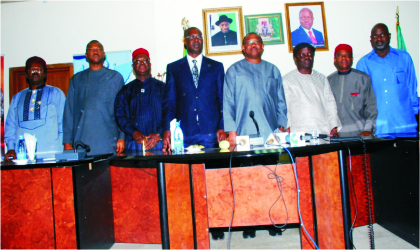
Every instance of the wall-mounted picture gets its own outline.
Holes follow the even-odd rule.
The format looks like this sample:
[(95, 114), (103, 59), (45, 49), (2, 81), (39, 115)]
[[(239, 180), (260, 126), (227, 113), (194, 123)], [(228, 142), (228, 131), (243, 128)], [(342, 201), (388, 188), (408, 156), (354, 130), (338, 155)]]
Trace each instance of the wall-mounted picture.
[(235, 54), (241, 54), (242, 52), (241, 45), (244, 34), (243, 22), (242, 7), (227, 7), (223, 8), (203, 9), (203, 24), (204, 30), (205, 52), (206, 56), (226, 55)]
[(324, 2), (310, 2), (306, 3), (285, 3), (286, 18), (287, 32), (289, 52), (292, 52), (295, 46), (303, 42), (311, 44), (315, 47), (317, 51), (327, 51), (329, 50), (324, 6)]
[(284, 37), (283, 30), (282, 17), (281, 13), (275, 13), (271, 14), (248, 15), (244, 16), (246, 31), (246, 35), (252, 32), (256, 33), (260, 35), (265, 45), (278, 44), (284, 44)]

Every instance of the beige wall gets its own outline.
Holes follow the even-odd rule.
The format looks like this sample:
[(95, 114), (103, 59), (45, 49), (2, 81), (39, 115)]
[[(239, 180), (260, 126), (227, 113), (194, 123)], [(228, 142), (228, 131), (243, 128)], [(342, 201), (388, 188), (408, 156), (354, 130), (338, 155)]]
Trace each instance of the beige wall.
[[(282, 12), (284, 32), (286, 30), (284, 2), (263, 0), (255, 1), (235, 1), (231, 0), (217, 1), (154, 1), (46, 1), (9, 3), (1, 4), (1, 54), (5, 54), (5, 111), (9, 102), (8, 93), (9, 68), (23, 66), (27, 58), (35, 55), (43, 57), (48, 64), (72, 62), (72, 54), (84, 53), (87, 42), (95, 38), (103, 43), (106, 51), (132, 50), (141, 47), (149, 49), (152, 62), (152, 75), (165, 71), (167, 64), (181, 58), (183, 49), (181, 20), (184, 16), (190, 21), (190, 25), (203, 29), (202, 9), (235, 6), (242, 6), (244, 15)], [(372, 50), (369, 40), (370, 32), (373, 25), (379, 22), (387, 24), (392, 34), (391, 46), (397, 47), (395, 25), (396, 21), (395, 16), (396, 6), (400, 9), (400, 21), (407, 48), (413, 59), (418, 75), (419, 69), (419, 1), (324, 1), (330, 51), (316, 53), (314, 68), (327, 76), (334, 71), (333, 60), (333, 52), (336, 45), (346, 43), (352, 45), (354, 52), (354, 67), (359, 59)], [(263, 59), (275, 64), (283, 75), (296, 68), (291, 55), (288, 51), (286, 35), (286, 45), (270, 45), (265, 47)], [(235, 62), (243, 58), (242, 54), (229, 56), (216, 56), (211, 58), (223, 62), (226, 69)], [(304, 1), (288, 1), (287, 3)]]

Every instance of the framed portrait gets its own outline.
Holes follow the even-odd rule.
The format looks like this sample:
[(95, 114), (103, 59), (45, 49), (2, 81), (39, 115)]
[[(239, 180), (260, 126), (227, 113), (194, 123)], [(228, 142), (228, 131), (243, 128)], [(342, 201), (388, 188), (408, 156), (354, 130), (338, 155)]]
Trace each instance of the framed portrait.
[(328, 51), (329, 49), (325, 14), (323, 2), (310, 2), (306, 3), (286, 3), (285, 6), (286, 19), (288, 43), (289, 52), (292, 52), (294, 47), (300, 43), (305, 42), (313, 45), (317, 51)]
[(224, 8), (203, 9), (203, 24), (204, 30), (205, 52), (206, 56), (228, 55), (235, 54), (242, 54), (242, 40), (244, 35), (242, 7), (226, 7)]
[(271, 14), (248, 15), (244, 16), (245, 22), (246, 31), (246, 35), (252, 32), (256, 33), (260, 35), (265, 45), (278, 44), (284, 44), (284, 37), (283, 30), (282, 17), (281, 13), (275, 13)]

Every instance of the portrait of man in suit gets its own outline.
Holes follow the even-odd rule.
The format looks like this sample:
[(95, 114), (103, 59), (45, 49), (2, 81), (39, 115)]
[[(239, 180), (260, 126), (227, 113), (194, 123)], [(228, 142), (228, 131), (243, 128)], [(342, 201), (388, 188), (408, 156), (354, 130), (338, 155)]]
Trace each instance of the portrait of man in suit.
[(301, 43), (307, 43), (312, 45), (315, 47), (324, 47), (325, 45), (323, 33), (313, 28), (313, 24), (314, 20), (313, 12), (308, 8), (302, 8), (299, 13), (299, 17), (300, 27), (295, 30), (291, 33), (293, 47)]
[(203, 45), (203, 34), (198, 28), (192, 27), (184, 31), (184, 45), (187, 50), (187, 56), (181, 59), (167, 65), (167, 69), (166, 82), (164, 94), (164, 121), (163, 151), (170, 149), (170, 122), (175, 118), (179, 121), (181, 121), (180, 125), (184, 135), (184, 147), (196, 144), (202, 145), (208, 148), (216, 147), (218, 142), (227, 138), (224, 128), (223, 115), (223, 97), (224, 69), (223, 64), (202, 55)]

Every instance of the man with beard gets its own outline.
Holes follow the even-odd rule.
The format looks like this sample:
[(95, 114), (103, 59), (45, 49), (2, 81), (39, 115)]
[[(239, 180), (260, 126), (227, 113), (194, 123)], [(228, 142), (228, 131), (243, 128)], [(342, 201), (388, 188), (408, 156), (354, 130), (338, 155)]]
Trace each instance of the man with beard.
[(293, 51), (293, 56), (297, 69), (290, 72), (284, 76), (284, 87), (288, 110), (287, 111), (288, 123), (287, 127), (290, 132), (300, 132), (311, 133), (316, 130), (320, 134), (326, 134), (332, 136), (338, 136), (337, 131), (341, 129), (341, 124), (337, 114), (337, 108), (333, 93), (326, 77), (313, 69), (313, 63), (315, 52), (315, 48), (311, 45), (307, 43), (301, 43), (296, 46)]
[(124, 133), (119, 130), (115, 120), (114, 109), (114, 102), (117, 94), (124, 84), (121, 74), (116, 71), (105, 68), (103, 65), (105, 54), (103, 46), (100, 42), (93, 40), (87, 44), (86, 51), (86, 57), (89, 63), (89, 68), (83, 71), (78, 73), (71, 78), (67, 96), (67, 100), (65, 105), (63, 125), (64, 134), (63, 141), (65, 150), (69, 150), (76, 146), (75, 143), (79, 141), (90, 146), (90, 150), (89, 155), (106, 154), (121, 154), (124, 149)]
[(36, 155), (37, 158), (54, 158), (55, 154), (63, 151), (62, 141), (63, 139), (63, 113), (65, 101), (65, 97), (63, 91), (55, 87), (51, 86), (45, 84), (47, 79), (47, 68), (46, 63), (42, 58), (35, 56), (27, 59), (25, 67), (26, 80), (30, 87), (21, 91), (15, 95), (12, 99), (6, 121), (5, 130), (5, 141), (7, 145), (8, 151), (5, 156), (5, 161), (10, 161), (9, 157), (16, 159), (16, 153), (15, 148), (17, 147), (18, 137), (27, 133), (33, 135), (37, 138)]
[(212, 46), (238, 45), (237, 37), (237, 33), (234, 31), (230, 30), (230, 24), (231, 24), (233, 20), (225, 15), (221, 15), (218, 20), (215, 24), (220, 27), (220, 32), (219, 32), (212, 36), (211, 40), (212, 42)]
[(352, 47), (346, 44), (341, 44), (336, 47), (334, 55), (334, 63), (337, 69), (337, 71), (328, 76), (329, 83), (337, 104), (338, 115), (343, 127), (339, 132), (339, 137), (371, 136), (370, 135), (374, 134), (377, 112), (375, 95), (372, 88), (370, 77), (366, 74), (356, 69), (351, 68), (353, 62)]
[(391, 36), (385, 24), (379, 23), (374, 26), (371, 31), (371, 44), (373, 48), (371, 52), (360, 59), (356, 68), (361, 71), (366, 73), (370, 76), (377, 101), (377, 105), (378, 115), (376, 121), (376, 135), (379, 137), (414, 137), (418, 136), (417, 129), (418, 124), (416, 120), (419, 110), (419, 100), (417, 90), (417, 80), (413, 63), (411, 56), (405, 51), (393, 48), (389, 45)]
[(175, 118), (181, 121), (180, 125), (184, 135), (184, 147), (196, 144), (202, 145), (207, 148), (212, 148), (217, 146), (217, 142), (226, 139), (227, 135), (224, 131), (223, 120), (223, 89), (224, 71), (223, 64), (203, 56), (202, 54), (203, 44), (203, 37), (201, 32), (198, 28), (192, 27), (184, 31), (184, 44), (188, 53), (186, 57), (172, 63), (168, 64), (167, 69), (164, 102), (164, 139), (163, 152), (170, 148), (170, 122)]
[(151, 64), (148, 50), (140, 48), (132, 52), (132, 59), (133, 63), (132, 68), (136, 75), (136, 79), (127, 84), (119, 92), (114, 103), (116, 121), (119, 127), (125, 134), (125, 154), (142, 154), (142, 144), (144, 143), (146, 150), (155, 149), (162, 149), (161, 135), (163, 131), (162, 124), (163, 97), (164, 91), (164, 83), (156, 79), (151, 77)]

